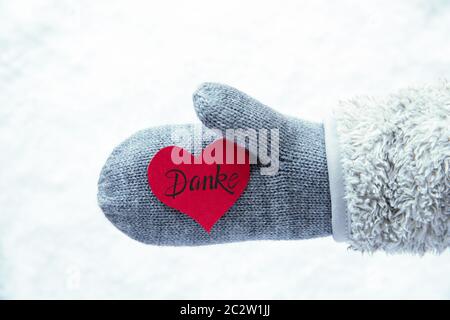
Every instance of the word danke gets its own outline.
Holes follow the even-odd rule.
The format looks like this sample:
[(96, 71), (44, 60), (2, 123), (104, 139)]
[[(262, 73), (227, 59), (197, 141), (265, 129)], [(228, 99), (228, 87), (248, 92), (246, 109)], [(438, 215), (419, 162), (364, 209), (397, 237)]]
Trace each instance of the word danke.
[(173, 198), (187, 191), (222, 190), (230, 194), (234, 194), (234, 190), (239, 182), (239, 174), (235, 172), (230, 174), (222, 173), (220, 164), (217, 167), (215, 174), (202, 176), (196, 175), (188, 178), (186, 173), (179, 169), (171, 169), (166, 172), (165, 176), (169, 179), (170, 185), (166, 190), (165, 195)]

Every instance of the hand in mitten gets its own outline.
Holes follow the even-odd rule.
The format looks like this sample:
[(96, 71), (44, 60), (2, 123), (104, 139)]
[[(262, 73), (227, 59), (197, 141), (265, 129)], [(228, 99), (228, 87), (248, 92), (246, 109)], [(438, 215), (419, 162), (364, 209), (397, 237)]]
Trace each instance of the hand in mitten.
[[(233, 206), (219, 219), (208, 234), (196, 221), (159, 201), (149, 189), (147, 175), (148, 163), (160, 149), (174, 144), (185, 146), (183, 141), (173, 142), (173, 132), (181, 130), (190, 132), (194, 140), (199, 138), (193, 125), (159, 127), (138, 132), (115, 149), (101, 172), (98, 197), (99, 203), (107, 217), (121, 230), (134, 239), (150, 244), (165, 245), (199, 245), (250, 240), (277, 239), (302, 239), (332, 235), (337, 239), (349, 242), (353, 248), (363, 251), (385, 250), (399, 252), (406, 251), (422, 253), (429, 250), (440, 252), (450, 244), (449, 178), (450, 146), (449, 140), (450, 90), (447, 85), (406, 90), (382, 100), (361, 98), (341, 103), (325, 126), (284, 116), (236, 89), (218, 84), (204, 84), (194, 93), (194, 105), (200, 119), (206, 127), (214, 129), (279, 129), (279, 145), (271, 146), (271, 152), (279, 156), (278, 171), (271, 175), (263, 175), (260, 169), (268, 169), (262, 164), (251, 164), (248, 186)], [(209, 135), (209, 140), (202, 140), (203, 148), (219, 136)]]
[[(175, 144), (172, 138), (174, 132), (184, 130), (192, 133), (192, 140), (196, 138), (193, 125), (158, 127), (139, 132), (117, 147), (108, 160), (100, 175), (98, 202), (108, 218), (121, 230), (136, 240), (150, 244), (167, 245), (199, 245), (250, 240), (275, 239), (302, 239), (331, 235), (331, 210), (323, 129), (322, 125), (285, 117), (235, 89), (224, 85), (204, 84), (194, 95), (194, 105), (200, 118), (207, 127), (224, 130), (230, 128), (279, 129), (279, 168), (275, 175), (261, 175), (262, 164), (251, 165), (249, 181), (247, 187), (235, 204), (217, 222), (208, 234), (199, 224), (188, 216), (161, 203), (149, 189), (147, 181), (147, 168), (151, 159), (161, 148)], [(203, 148), (214, 139), (213, 135), (209, 140), (203, 141)], [(177, 145), (183, 146), (183, 141), (178, 141)]]

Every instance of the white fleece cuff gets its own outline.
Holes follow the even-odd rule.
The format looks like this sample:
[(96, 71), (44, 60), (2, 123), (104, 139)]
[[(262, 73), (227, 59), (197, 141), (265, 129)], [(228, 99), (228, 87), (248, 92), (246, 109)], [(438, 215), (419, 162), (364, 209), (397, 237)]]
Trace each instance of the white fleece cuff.
[(422, 254), (428, 251), (440, 253), (450, 246), (450, 84), (444, 83), (438, 86), (407, 89), (383, 99), (377, 99), (362, 97), (343, 102), (334, 110), (332, 118), (325, 122), (325, 137), (332, 203), (333, 237), (339, 241), (348, 241), (353, 249), (368, 252), (379, 250), (390, 252), (406, 252)]

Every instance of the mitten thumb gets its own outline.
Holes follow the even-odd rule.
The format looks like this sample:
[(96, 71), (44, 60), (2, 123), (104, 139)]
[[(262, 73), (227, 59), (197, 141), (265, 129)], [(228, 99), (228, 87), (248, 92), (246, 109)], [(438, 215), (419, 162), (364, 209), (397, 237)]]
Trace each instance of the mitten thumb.
[(215, 83), (204, 83), (197, 89), (193, 95), (193, 101), (196, 112), (199, 118), (206, 127), (213, 129), (225, 130), (228, 129), (262, 129), (279, 128), (286, 121), (283, 115), (264, 105), (255, 99), (236, 89), (226, 85)]

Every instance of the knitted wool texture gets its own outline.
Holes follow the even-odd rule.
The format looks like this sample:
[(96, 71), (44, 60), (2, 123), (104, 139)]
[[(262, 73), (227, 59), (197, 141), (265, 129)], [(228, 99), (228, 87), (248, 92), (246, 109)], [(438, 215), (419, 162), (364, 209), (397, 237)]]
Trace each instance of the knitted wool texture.
[[(98, 202), (106, 216), (116, 227), (135, 240), (154, 245), (192, 246), (251, 240), (274, 240), (305, 239), (331, 235), (331, 207), (324, 139), (323, 125), (286, 117), (276, 112), (240, 91), (227, 86), (207, 83), (201, 86), (194, 95), (194, 104), (199, 117), (207, 127), (223, 130), (230, 128), (279, 129), (280, 135), (279, 153), (280, 157), (279, 172), (275, 175), (260, 175), (261, 164), (251, 165), (251, 174), (247, 188), (238, 200), (214, 226), (209, 234), (190, 217), (161, 203), (150, 191), (147, 180), (147, 170), (150, 159), (162, 148), (174, 144), (172, 137), (173, 130), (184, 130), (192, 133), (192, 139), (198, 139), (193, 125), (169, 126), (148, 129), (137, 133), (115, 148), (101, 171), (98, 187)], [(178, 142), (179, 145), (189, 150), (189, 145)], [(203, 142), (203, 148), (215, 138)]]

